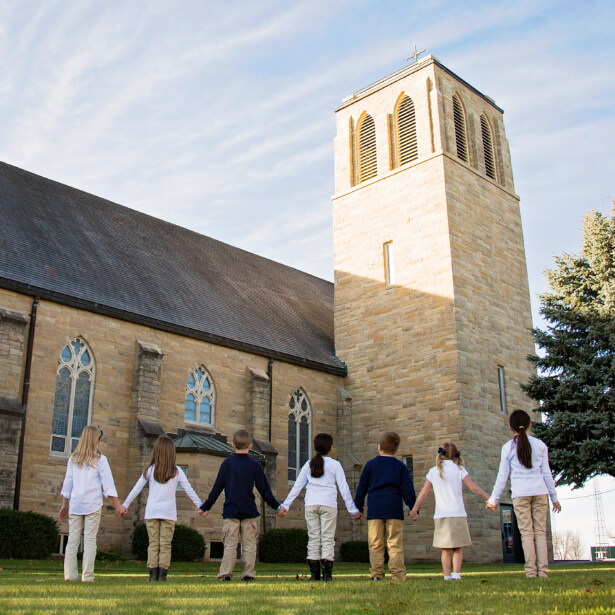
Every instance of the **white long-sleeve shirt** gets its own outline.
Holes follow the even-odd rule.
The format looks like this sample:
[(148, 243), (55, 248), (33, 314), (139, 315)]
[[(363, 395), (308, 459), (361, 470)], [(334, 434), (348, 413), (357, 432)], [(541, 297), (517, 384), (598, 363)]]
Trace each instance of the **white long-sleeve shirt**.
[(203, 504), (190, 484), (182, 469), (176, 466), (176, 475), (165, 483), (160, 483), (154, 479), (154, 464), (146, 470), (145, 475), (141, 474), (135, 485), (125, 500), (123, 504), (127, 509), (148, 482), (149, 489), (144, 518), (149, 519), (161, 519), (177, 521), (176, 492), (178, 482), (181, 484), (186, 494), (198, 508)]
[(512, 497), (525, 497), (549, 494), (553, 503), (558, 502), (555, 486), (548, 460), (548, 448), (542, 441), (532, 436), (528, 436), (532, 452), (532, 468), (526, 468), (518, 458), (515, 438), (503, 445), (501, 452), (501, 459), (498, 473), (492, 493), (488, 503), (496, 505), (499, 501), (510, 474)]
[(101, 454), (94, 466), (86, 464), (80, 467), (69, 458), (67, 469), (61, 492), (62, 497), (70, 500), (69, 509), (69, 514), (87, 515), (96, 511), (102, 507), (103, 501), (102, 493), (107, 497), (117, 497), (117, 493), (108, 461), (105, 455)]
[(296, 480), (294, 485), (281, 506), (288, 509), (303, 488), (307, 483), (305, 498), (305, 506), (326, 506), (337, 509), (337, 489), (339, 488), (340, 493), (350, 514), (355, 514), (359, 512), (352, 498), (342, 466), (338, 461), (323, 455), (324, 467), (324, 475), (317, 478), (311, 476), (309, 461), (303, 466)]

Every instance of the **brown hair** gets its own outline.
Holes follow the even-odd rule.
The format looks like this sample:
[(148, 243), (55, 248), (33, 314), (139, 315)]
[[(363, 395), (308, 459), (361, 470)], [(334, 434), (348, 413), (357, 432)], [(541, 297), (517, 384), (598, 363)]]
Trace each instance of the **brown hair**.
[(233, 443), (236, 449), (240, 450), (244, 450), (248, 448), (252, 441), (250, 433), (244, 429), (240, 429), (234, 433), (233, 438)]
[(86, 464), (93, 467), (99, 460), (101, 455), (98, 449), (99, 442), (102, 437), (102, 432), (97, 426), (89, 425), (84, 428), (76, 448), (71, 457), (73, 463), (80, 467)]
[(332, 436), (326, 433), (320, 433), (315, 436), (314, 441), (314, 449), (316, 453), (310, 461), (310, 473), (313, 478), (318, 478), (323, 476), (324, 472), (324, 464), (323, 455), (327, 455), (331, 450), (333, 444), (333, 440)]
[(154, 444), (150, 462), (143, 474), (146, 479), (146, 472), (154, 465), (154, 471), (153, 478), (159, 483), (163, 484), (175, 477), (177, 472), (176, 463), (176, 454), (175, 445), (172, 439), (166, 435), (162, 435), (157, 438)]
[(461, 472), (464, 463), (461, 457), (460, 452), (455, 444), (449, 441), (445, 442), (439, 447), (436, 459), (436, 464), (440, 478), (444, 480), (443, 471), (443, 462), (446, 460), (450, 460), (457, 464)]
[(532, 449), (528, 438), (527, 431), (530, 427), (531, 418), (525, 410), (517, 409), (512, 412), (509, 418), (509, 424), (516, 434), (515, 436), (517, 455), (521, 464), (530, 469), (532, 468)]
[(379, 443), (381, 447), (383, 452), (387, 454), (394, 454), (397, 452), (401, 439), (399, 435), (395, 432), (391, 431), (385, 431), (380, 434)]

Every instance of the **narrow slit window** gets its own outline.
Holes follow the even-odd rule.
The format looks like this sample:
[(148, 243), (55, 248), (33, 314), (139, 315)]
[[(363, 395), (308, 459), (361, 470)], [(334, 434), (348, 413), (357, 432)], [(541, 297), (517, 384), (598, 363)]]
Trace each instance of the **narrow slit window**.
[(395, 273), (394, 260), (393, 243), (394, 242), (390, 241), (383, 244), (384, 255), (385, 281), (387, 286), (395, 284)]
[(484, 156), (485, 172), (488, 177), (495, 180), (496, 178), (492, 132), (488, 120), (484, 114), (480, 116), (482, 140)]
[(299, 389), (293, 393), (289, 402), (288, 411), (288, 481), (295, 481), (298, 475), (300, 470), (310, 457), (311, 447), (311, 407), (307, 398), (303, 390)]
[(506, 387), (505, 384), (505, 374), (504, 367), (498, 365), (498, 379), (499, 389), (500, 407), (502, 414), (507, 415)]
[(405, 96), (399, 105), (397, 111), (397, 125), (398, 147), (399, 164), (403, 165), (418, 158), (418, 152), (416, 126), (415, 109), (411, 97)]
[(377, 172), (376, 138), (375, 125), (373, 118), (367, 113), (362, 119), (358, 128), (358, 179), (359, 183), (377, 176)]
[(453, 97), (453, 109), (457, 157), (465, 162), (468, 162), (468, 154), (466, 132), (466, 126), (464, 110), (460, 99), (456, 93)]

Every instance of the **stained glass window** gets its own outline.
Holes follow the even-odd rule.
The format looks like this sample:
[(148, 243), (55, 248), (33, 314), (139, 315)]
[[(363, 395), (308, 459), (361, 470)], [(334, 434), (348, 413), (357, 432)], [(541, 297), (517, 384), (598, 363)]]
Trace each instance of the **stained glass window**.
[(61, 352), (58, 364), (52, 422), (52, 433), (50, 446), (51, 452), (68, 455), (73, 452), (84, 428), (90, 422), (92, 396), (95, 377), (95, 364), (91, 352), (83, 340), (76, 338), (64, 347)]
[(185, 412), (184, 417), (186, 422), (194, 422), (208, 424), (214, 424), (215, 402), (215, 389), (211, 377), (207, 371), (202, 365), (197, 368), (188, 376), (185, 399)]
[(292, 396), (289, 402), (288, 423), (288, 481), (295, 481), (300, 469), (310, 457), (311, 451), (311, 408), (308, 399), (303, 391), (299, 388)]

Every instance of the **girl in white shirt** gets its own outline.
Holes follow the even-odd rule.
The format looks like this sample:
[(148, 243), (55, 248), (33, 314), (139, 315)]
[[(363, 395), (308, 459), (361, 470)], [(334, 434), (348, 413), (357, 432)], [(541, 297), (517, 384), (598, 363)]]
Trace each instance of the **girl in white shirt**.
[(513, 507), (521, 535), (525, 561), (525, 570), (527, 578), (548, 577), (548, 554), (546, 537), (548, 506), (548, 494), (551, 499), (554, 513), (561, 510), (548, 460), (548, 449), (541, 440), (528, 435), (531, 424), (529, 415), (524, 410), (514, 410), (509, 417), (509, 426), (515, 437), (502, 447), (500, 464), (498, 474), (487, 508), (495, 511), (510, 474)]
[(173, 439), (161, 434), (154, 444), (151, 461), (129, 494), (124, 503), (126, 510), (148, 482), (149, 490), (145, 512), (145, 522), (149, 538), (148, 555), (149, 581), (166, 581), (171, 557), (171, 544), (177, 519), (176, 492), (178, 481), (181, 485), (198, 510), (202, 503), (191, 486), (184, 472), (176, 464), (176, 453)]
[(70, 456), (61, 492), (63, 500), (59, 515), (59, 522), (69, 522), (69, 534), (65, 552), (64, 565), (64, 577), (66, 581), (78, 581), (77, 549), (82, 535), (84, 533), (82, 572), (82, 582), (90, 582), (94, 580), (94, 566), (97, 546), (96, 542), (101, 516), (103, 500), (102, 494), (113, 500), (117, 513), (121, 514), (123, 510), (118, 498), (111, 471), (107, 459), (98, 449), (103, 433), (98, 426), (89, 425), (84, 428), (74, 453)]
[(471, 480), (463, 465), (463, 461), (457, 447), (451, 442), (445, 442), (438, 450), (435, 466), (429, 470), (423, 487), (410, 514), (413, 521), (417, 521), (419, 508), (433, 486), (436, 504), (434, 515), (434, 535), (433, 546), (441, 549), (441, 560), (445, 580), (459, 580), (463, 556), (462, 548), (471, 544), (462, 492), (464, 484), (474, 493), (486, 499), (490, 496)]
[(287, 498), (281, 505), (278, 515), (282, 517), (286, 515), (292, 503), (306, 484), (305, 505), (305, 515), (308, 533), (308, 550), (307, 559), (311, 574), (310, 580), (316, 581), (321, 579), (321, 566), (323, 581), (332, 581), (332, 576), (337, 518), (337, 492), (338, 488), (349, 512), (354, 520), (360, 519), (361, 514), (354, 503), (341, 464), (336, 460), (329, 457), (334, 440), (329, 434), (321, 433), (314, 438), (315, 456), (303, 466)]

